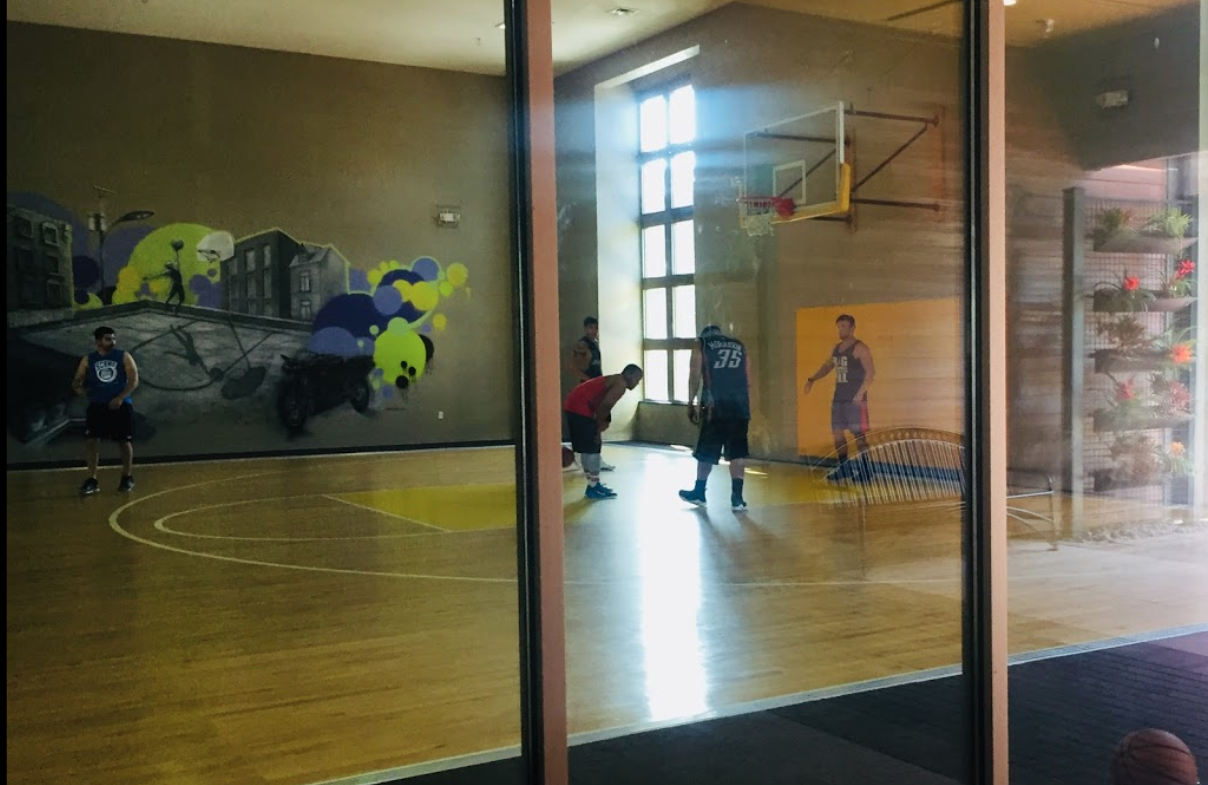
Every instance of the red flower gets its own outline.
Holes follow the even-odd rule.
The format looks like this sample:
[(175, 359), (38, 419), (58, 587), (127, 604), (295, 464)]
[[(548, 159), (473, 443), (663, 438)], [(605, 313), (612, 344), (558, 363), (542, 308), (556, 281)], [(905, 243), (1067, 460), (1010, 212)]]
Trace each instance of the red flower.
[(1180, 280), (1189, 276), (1195, 271), (1195, 263), (1189, 259), (1186, 259), (1181, 261), (1175, 275), (1175, 280)]
[(1126, 291), (1134, 291), (1138, 289), (1140, 283), (1139, 278), (1132, 276), (1125, 276), (1123, 283), (1123, 289)]
[(1175, 344), (1171, 349), (1170, 354), (1171, 361), (1177, 365), (1182, 365), (1191, 362), (1194, 356), (1191, 344), (1187, 343)]
[(1135, 392), (1133, 383), (1131, 380), (1117, 385), (1116, 397), (1118, 401), (1127, 401), (1135, 399)]

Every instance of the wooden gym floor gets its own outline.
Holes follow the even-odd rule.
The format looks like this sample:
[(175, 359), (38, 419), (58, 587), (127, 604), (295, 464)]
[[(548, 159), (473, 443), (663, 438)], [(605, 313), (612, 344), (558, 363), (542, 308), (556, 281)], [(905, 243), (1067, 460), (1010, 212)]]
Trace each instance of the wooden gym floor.
[[(516, 568), (511, 450), (483, 449), (383, 455), (211, 462), (137, 467), (137, 490), (119, 496), (115, 469), (102, 472), (103, 494), (82, 500), (75, 493), (79, 470), (8, 474), (8, 782), (13, 783), (314, 783), (513, 746), (518, 743)], [(873, 509), (861, 524), (853, 510), (817, 504), (822, 483), (817, 472), (785, 464), (754, 465), (746, 483), (752, 511), (740, 520), (728, 510), (728, 478), (722, 468), (713, 474), (708, 512), (684, 506), (675, 495), (695, 474), (689, 456), (672, 451), (619, 446), (605, 451), (619, 469), (605, 478), (621, 495), (617, 501), (585, 503), (581, 475), (565, 474), (569, 723), (574, 734), (624, 732), (784, 695), (921, 671), (960, 662), (959, 512), (951, 508)], [(1125, 542), (1069, 544), (1054, 552), (1033, 535), (1012, 539), (1010, 645), (1019, 653), (1208, 622), (1208, 536), (1185, 532)]]

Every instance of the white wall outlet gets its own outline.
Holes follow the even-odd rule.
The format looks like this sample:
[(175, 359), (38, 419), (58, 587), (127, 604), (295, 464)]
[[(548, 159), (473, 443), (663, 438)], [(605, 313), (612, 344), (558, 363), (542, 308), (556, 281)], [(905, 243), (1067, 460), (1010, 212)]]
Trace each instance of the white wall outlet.
[(438, 411), (438, 419), (444, 420), (444, 414), (443, 409), (442, 411)]

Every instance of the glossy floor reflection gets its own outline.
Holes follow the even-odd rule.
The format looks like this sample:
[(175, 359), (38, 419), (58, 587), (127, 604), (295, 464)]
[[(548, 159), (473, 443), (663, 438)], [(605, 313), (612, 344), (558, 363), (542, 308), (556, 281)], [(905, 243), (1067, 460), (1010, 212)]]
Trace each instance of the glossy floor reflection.
[[(9, 782), (65, 781), (87, 770), (93, 782), (309, 783), (510, 747), (518, 742), (516, 570), (511, 452), (495, 450), (146, 466), (132, 496), (76, 497), (77, 472), (10, 473), (7, 481)], [(951, 505), (868, 510), (819, 505), (820, 474), (798, 465), (756, 465), (746, 481), (751, 513), (737, 517), (728, 509), (728, 479), (720, 468), (712, 478), (708, 511), (685, 506), (675, 495), (692, 480), (695, 465), (684, 452), (617, 446), (607, 456), (619, 468), (606, 479), (621, 494), (615, 502), (586, 502), (581, 475), (565, 474), (569, 683), (571, 732), (598, 738), (743, 707), (793, 694), (953, 665), (960, 661), (959, 510)], [(1204, 623), (1208, 606), (1208, 535), (1194, 527), (1125, 541), (1049, 544), (1022, 527), (1011, 550), (1011, 643), (1020, 652)]]

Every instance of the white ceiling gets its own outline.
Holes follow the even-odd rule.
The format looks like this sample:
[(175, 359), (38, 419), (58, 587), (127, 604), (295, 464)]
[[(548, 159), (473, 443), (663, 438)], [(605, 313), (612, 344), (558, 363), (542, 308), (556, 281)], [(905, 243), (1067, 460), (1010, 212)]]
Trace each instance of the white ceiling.
[[(478, 73), (503, 74), (505, 62), (502, 0), (7, 0), (7, 20), (182, 39)], [(606, 13), (622, 3), (611, 0), (553, 0), (554, 57), (560, 72), (622, 48), (726, 4), (729, 0), (623, 0), (624, 4), (640, 8), (639, 13), (623, 18)]]
[[(7, 0), (7, 20), (83, 28), (490, 74), (503, 74), (502, 0)], [(552, 0), (555, 67), (560, 73), (622, 48), (727, 4), (730, 0)], [(1194, 0), (1019, 0), (1007, 11), (1010, 43), (1030, 46), (1050, 37), (1140, 17)], [(936, 0), (746, 0), (752, 4), (944, 35), (955, 35), (959, 29), (959, 2), (890, 22), (891, 17), (936, 5)], [(639, 10), (632, 16), (614, 16), (607, 12), (621, 4)], [(1054, 20), (1052, 33), (1044, 33), (1044, 19)]]

